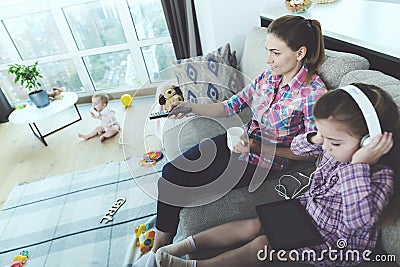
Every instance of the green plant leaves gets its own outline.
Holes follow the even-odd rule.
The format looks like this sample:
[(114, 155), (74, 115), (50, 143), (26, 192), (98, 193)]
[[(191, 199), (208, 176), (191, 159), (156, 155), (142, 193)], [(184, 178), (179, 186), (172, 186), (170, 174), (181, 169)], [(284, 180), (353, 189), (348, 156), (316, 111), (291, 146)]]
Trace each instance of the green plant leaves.
[(43, 77), (37, 67), (38, 63), (38, 61), (37, 61), (32, 65), (23, 65), (17, 64), (9, 65), (8, 74), (14, 74), (15, 76), (14, 83), (16, 83), (20, 82), (21, 86), (25, 87), (30, 91), (37, 91), (42, 85), (38, 80), (38, 78), (43, 78)]

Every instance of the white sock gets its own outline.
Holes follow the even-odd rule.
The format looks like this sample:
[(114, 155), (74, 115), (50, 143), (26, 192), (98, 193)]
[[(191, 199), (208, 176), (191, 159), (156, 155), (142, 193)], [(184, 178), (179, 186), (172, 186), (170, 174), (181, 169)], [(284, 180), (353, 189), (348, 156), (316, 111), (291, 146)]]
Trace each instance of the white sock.
[(198, 265), (197, 264), (196, 260), (185, 260), (167, 253), (159, 249), (156, 254), (157, 264), (158, 267), (195, 267)]
[(193, 238), (193, 236), (188, 236), (187, 239), (188, 239), (192, 249), (191, 253), (192, 252), (197, 250), (197, 248), (195, 242)]
[(159, 250), (161, 250), (165, 252), (174, 256), (181, 257), (194, 251), (197, 249), (194, 240), (192, 236), (190, 236), (185, 239), (175, 243), (159, 248)]
[(133, 267), (157, 267), (155, 255), (155, 251), (151, 250), (150, 251), (139, 258), (132, 266)]

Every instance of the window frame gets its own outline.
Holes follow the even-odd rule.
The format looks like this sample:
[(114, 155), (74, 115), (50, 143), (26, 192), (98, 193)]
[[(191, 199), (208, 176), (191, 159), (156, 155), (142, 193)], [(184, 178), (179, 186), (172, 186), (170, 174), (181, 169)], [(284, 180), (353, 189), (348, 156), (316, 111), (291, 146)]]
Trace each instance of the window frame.
[[(32, 64), (39, 60), (39, 65), (45, 63), (54, 62), (60, 60), (71, 59), (75, 67), (84, 89), (80, 96), (85, 96), (90, 95), (97, 91), (105, 91), (108, 93), (139, 89), (153, 88), (165, 81), (150, 82), (150, 74), (147, 69), (146, 64), (141, 48), (153, 45), (172, 43), (170, 36), (165, 36), (142, 40), (138, 39), (133, 19), (133, 17), (130, 12), (128, 0), (113, 0), (114, 5), (120, 20), (126, 39), (126, 43), (95, 48), (79, 50), (63, 10), (63, 8), (91, 2), (100, 2), (105, 0), (60, 0), (56, 1), (50, 0), (11, 0), (0, 3), (0, 37), (7, 46), (11, 48), (8, 52), (11, 59), (10, 63), (0, 63), (0, 71), (7, 71), (9, 64)], [(49, 11), (55, 19), (57, 28), (66, 47), (67, 52), (65, 53), (37, 58), (22, 60), (16, 47), (4, 24), (3, 20), (6, 19), (33, 14), (45, 11)], [(122, 50), (129, 50), (139, 79), (141, 84), (137, 86), (131, 85), (122, 86), (115, 88), (96, 90), (90, 76), (89, 70), (86, 67), (83, 58), (89, 56), (106, 53), (120, 51)], [(22, 101), (11, 102), (15, 104)], [(7, 96), (7, 90), (4, 91)]]

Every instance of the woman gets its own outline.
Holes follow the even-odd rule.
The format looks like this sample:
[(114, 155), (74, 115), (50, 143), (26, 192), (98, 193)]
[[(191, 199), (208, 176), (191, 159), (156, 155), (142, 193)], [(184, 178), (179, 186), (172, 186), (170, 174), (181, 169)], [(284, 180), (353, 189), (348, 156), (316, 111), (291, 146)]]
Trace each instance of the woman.
[[(267, 62), (269, 69), (259, 75), (251, 84), (229, 99), (221, 103), (206, 104), (180, 103), (176, 107), (190, 107), (192, 112), (203, 116), (216, 117), (227, 117), (240, 112), (246, 105), (252, 109), (252, 120), (246, 127), (247, 135), (243, 138), (247, 142), (241, 142), (230, 151), (226, 145), (227, 141), (226, 133), (199, 144), (164, 166), (158, 187), (159, 191), (158, 199), (155, 243), (151, 252), (137, 262), (138, 266), (155, 266), (155, 252), (158, 248), (172, 243), (179, 221), (179, 214), (181, 207), (200, 196), (187, 191), (177, 190), (174, 186), (190, 188), (200, 187), (217, 181), (222, 181), (222, 185), (228, 184), (229, 189), (247, 186), (255, 175), (266, 176), (270, 170), (283, 171), (289, 164), (291, 160), (303, 160), (309, 158), (296, 156), (290, 149), (291, 142), (296, 135), (313, 130), (315, 123), (312, 113), (312, 109), (318, 98), (326, 92), (326, 87), (317, 72), (324, 59), (324, 46), (320, 23), (315, 20), (309, 20), (299, 16), (288, 15), (274, 20), (269, 26), (265, 44), (268, 54)], [(205, 158), (212, 157), (212, 162), (203, 168), (188, 163), (197, 161), (200, 157)], [(269, 155), (272, 147), (263, 145), (267, 142), (276, 146), (275, 157)], [(181, 201), (182, 205), (172, 205), (173, 199)], [(179, 114), (170, 118), (181, 119), (185, 114)], [(216, 194), (222, 193), (219, 188)], [(242, 154), (247, 156), (238, 156)]]

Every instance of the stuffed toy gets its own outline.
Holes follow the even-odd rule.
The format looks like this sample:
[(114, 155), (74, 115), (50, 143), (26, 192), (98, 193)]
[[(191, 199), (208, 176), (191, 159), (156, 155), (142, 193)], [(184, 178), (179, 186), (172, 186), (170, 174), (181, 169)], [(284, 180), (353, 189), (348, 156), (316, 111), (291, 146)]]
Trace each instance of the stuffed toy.
[(179, 86), (172, 85), (168, 85), (164, 87), (162, 92), (159, 96), (159, 104), (161, 105), (163, 110), (169, 110), (172, 104), (173, 104), (179, 101), (184, 101), (183, 93), (179, 87)]
[(65, 91), (65, 87), (57, 88), (59, 87), (53, 87), (49, 93), (48, 91), (49, 100), (54, 101), (54, 100), (58, 100), (63, 98), (62, 93), (63, 92)]

